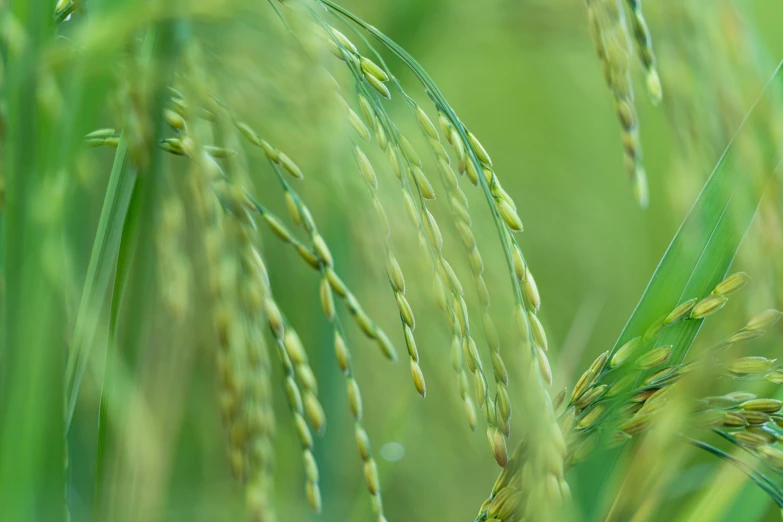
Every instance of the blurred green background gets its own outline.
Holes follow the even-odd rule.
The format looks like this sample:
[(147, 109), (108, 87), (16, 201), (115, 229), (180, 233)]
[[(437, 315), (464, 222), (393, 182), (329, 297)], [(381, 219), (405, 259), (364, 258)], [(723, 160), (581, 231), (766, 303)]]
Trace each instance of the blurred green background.
[[(519, 239), (544, 301), (540, 317), (548, 333), (555, 391), (572, 384), (598, 354), (612, 347), (677, 229), (733, 133), (783, 54), (783, 4), (770, 0), (645, 3), (663, 82), (664, 104), (653, 108), (645, 94), (640, 66), (633, 64), (644, 157), (651, 190), (651, 207), (641, 211), (633, 199), (623, 166), (619, 126), (592, 42), (583, 1), (527, 0), (344, 0), (343, 5), (390, 36), (424, 65), (462, 120), (490, 151), (500, 181), (516, 202), (526, 229)], [(378, 459), (386, 514), (390, 521), (472, 520), (498, 473), (481, 426), (474, 434), (468, 427), (449, 359), (449, 329), (434, 301), (428, 263), (422, 261), (394, 179), (380, 152), (371, 150), (380, 180), (379, 194), (392, 222), (392, 242), (409, 284), (408, 296), (417, 318), (416, 334), (427, 384), (426, 400), (415, 393), (406, 361), (390, 365), (348, 320), (356, 376), (364, 397), (366, 425)], [(253, 94), (252, 87), (263, 84), (262, 99), (251, 102), (248, 118), (303, 167), (307, 179), (298, 186), (331, 248), (338, 271), (398, 347), (404, 346), (394, 299), (387, 286), (383, 251), (370, 202), (356, 173), (347, 139), (349, 128), (327, 106), (319, 84), (288, 60), (299, 55), (291, 40), (277, 48), (274, 38), (291, 39), (272, 15), (248, 31), (275, 28), (244, 48), (240, 35), (221, 34), (221, 25), (203, 28), (207, 56), (230, 73), (216, 81), (239, 96)], [(273, 360), (278, 431), (276, 442), (276, 498), (280, 520), (362, 521), (372, 519), (343, 381), (333, 357), (332, 331), (318, 304), (318, 277), (271, 234), (262, 230), (273, 292), (308, 350), (328, 420), (326, 435), (316, 438), (314, 453), (320, 469), (323, 514), (312, 515), (305, 500), (299, 444), (288, 414), (277, 362)], [(182, 396), (172, 402), (161, 445), (144, 458), (161, 459), (158, 483), (120, 472), (113, 484), (120, 506), (132, 506), (139, 491), (155, 487), (159, 496), (155, 521), (238, 521), (244, 495), (231, 476), (216, 401), (213, 355), (198, 323), (183, 329), (193, 347), (193, 361), (150, 379), (174, 379)], [(780, 193), (773, 185), (740, 254), (737, 265), (754, 276), (751, 291), (730, 306), (737, 327), (750, 312), (781, 304)], [(492, 301), (491, 312), (505, 340), (510, 337), (512, 297), (498, 237), (482, 194), (465, 183)], [(89, 174), (110, 168), (112, 152), (91, 149), (81, 158), (85, 196), (93, 203), (74, 219), (74, 279), (83, 277), (101, 203), (104, 178)], [(89, 520), (94, 492), (88, 463), (97, 443), (90, 423), (81, 428), (77, 422), (69, 440), (72, 520)], [(671, 486), (663, 512), (680, 520), (700, 520), (696, 506), (703, 488), (720, 465), (700, 456), (683, 464), (682, 473)], [(709, 520), (778, 521), (779, 510), (753, 487), (743, 486), (737, 501)], [(257, 198), (281, 215), (286, 215), (282, 195), (260, 153), (253, 151), (248, 159)], [(569, 475), (577, 504), (589, 521), (599, 505), (589, 487), (604, 478), (605, 468), (587, 463)], [(448, 254), (463, 282), (471, 281), (467, 260), (444, 206), (435, 206)], [(424, 107), (427, 100), (410, 71), (382, 52), (402, 84)], [(513, 400), (525, 391), (514, 375), (517, 357), (510, 342), (503, 342)], [(403, 131), (419, 135), (408, 109), (392, 101), (388, 111)], [(97, 394), (85, 391), (76, 420), (94, 414)], [(210, 47), (210, 36), (248, 53), (229, 57)], [(716, 339), (733, 326), (716, 324), (702, 335)], [(340, 65), (330, 55), (324, 61), (341, 81)], [(512, 418), (512, 435), (527, 419), (516, 413)], [(481, 317), (471, 288), (469, 303), (475, 318)], [(147, 400), (165, 402), (167, 388)], [(175, 157), (169, 164), (182, 169), (186, 161)], [(230, 85), (240, 73), (248, 82)], [(132, 462), (133, 454), (116, 457)], [(430, 156), (424, 162), (435, 172)]]

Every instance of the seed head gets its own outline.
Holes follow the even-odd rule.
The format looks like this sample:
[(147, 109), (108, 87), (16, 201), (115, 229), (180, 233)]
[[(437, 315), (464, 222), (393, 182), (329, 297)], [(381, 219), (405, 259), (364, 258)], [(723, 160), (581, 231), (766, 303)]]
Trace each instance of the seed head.
[(433, 187), (420, 167), (414, 165), (412, 168), (412, 173), (417, 184), (421, 192), (422, 197), (428, 200), (435, 200), (435, 195)]
[(734, 433), (733, 435), (736, 441), (741, 444), (752, 447), (757, 447), (766, 445), (768, 441), (767, 438), (757, 433), (744, 430)]
[(333, 291), (341, 297), (346, 297), (348, 292), (348, 288), (336, 272), (330, 267), (326, 267), (325, 274), (327, 279)]
[(774, 359), (768, 359), (764, 357), (756, 356), (737, 358), (728, 365), (728, 370), (735, 375), (762, 375), (768, 372), (770, 368), (775, 361)]
[(417, 152), (413, 146), (410, 142), (402, 133), (399, 137), (399, 142), (401, 147), (404, 154), (411, 163), (416, 166), (422, 167), (422, 164)]
[(694, 298), (683, 303), (678, 306), (668, 315), (664, 321), (665, 324), (668, 325), (672, 324), (686, 317), (690, 313), (692, 309), (695, 305), (698, 299)]
[(407, 326), (411, 328), (415, 328), (415, 319), (411, 308), (406, 298), (401, 292), (397, 292), (395, 296), (400, 314), (401, 317)]
[(426, 113), (421, 107), (417, 105), (415, 110), (417, 122), (427, 136), (434, 140), (438, 140), (439, 138), (437, 131), (431, 120), (429, 118)]
[(538, 347), (539, 347), (546, 351), (548, 349), (548, 345), (545, 331), (543, 327), (536, 314), (531, 312), (528, 314), (532, 335), (534, 340)]
[(312, 435), (306, 422), (304, 418), (298, 413), (294, 413), (294, 422), (297, 434), (301, 444), (303, 448), (312, 449), (313, 443)]
[(289, 244), (293, 239), (290, 233), (280, 220), (270, 214), (266, 213), (263, 216), (263, 217), (269, 226), (272, 231), (283, 241)]
[(289, 174), (295, 178), (303, 180), (304, 176), (301, 170), (285, 153), (279, 152), (278, 161)]
[(642, 337), (635, 337), (627, 342), (615, 352), (610, 361), (610, 367), (613, 368), (620, 366), (642, 345)]
[(567, 392), (567, 387), (561, 390), (552, 400), (553, 409), (557, 412), (564, 403)]
[(773, 399), (752, 399), (741, 404), (740, 406), (743, 410), (763, 412), (766, 413), (777, 413), (783, 407), (783, 403), (781, 401)]
[(650, 369), (665, 363), (671, 356), (673, 347), (670, 345), (655, 348), (638, 359), (636, 365), (641, 369)]
[(599, 355), (590, 366), (589, 370), (593, 372), (593, 379), (590, 384), (594, 383), (603, 370), (607, 361), (609, 352), (607, 351)]
[(459, 220), (455, 224), (456, 227), (464, 246), (468, 251), (472, 251), (476, 246), (476, 241), (475, 237), (472, 232), (469, 225), (463, 221)]
[(521, 220), (511, 205), (504, 200), (496, 200), (497, 209), (507, 226), (514, 231), (523, 231), (523, 226)]
[(300, 391), (295, 382), (292, 376), (288, 376), (285, 381), (285, 387), (288, 398), (289, 403), (293, 411), (301, 415), (303, 412), (303, 405)]
[(540, 371), (547, 385), (552, 385), (552, 372), (551, 367), (545, 352), (541, 347), (537, 347), (537, 352)]
[(645, 332), (642, 338), (643, 343), (649, 342), (656, 338), (661, 332), (665, 326), (664, 322), (667, 317), (661, 317), (650, 326)]
[(356, 420), (360, 420), (362, 417), (362, 400), (360, 391), (357, 382), (351, 377), (349, 377), (347, 384), (349, 403), (353, 415)]
[(723, 427), (729, 427), (733, 428), (738, 427), (744, 427), (748, 425), (748, 423), (744, 416), (738, 413), (732, 412), (727, 412), (723, 422)]
[(306, 393), (304, 399), (304, 407), (306, 415), (315, 429), (319, 433), (323, 433), (325, 428), (326, 422), (325, 413), (321, 404), (314, 393)]
[(726, 344), (731, 344), (751, 340), (762, 336), (767, 332), (764, 330), (745, 330), (743, 329), (733, 334), (725, 339), (724, 342)]
[(775, 384), (783, 384), (783, 371), (779, 370), (775, 370), (770, 372), (765, 376), (768, 382)]
[(610, 385), (610, 387), (606, 394), (608, 398), (609, 397), (613, 397), (629, 391), (629, 390), (636, 380), (637, 376), (631, 373), (630, 373), (620, 378)]
[(648, 71), (646, 78), (646, 87), (652, 103), (654, 105), (658, 105), (662, 99), (662, 90), (661, 81), (657, 71), (658, 70), (652, 69)]
[(383, 355), (389, 360), (393, 362), (397, 360), (398, 356), (395, 348), (388, 336), (382, 329), (376, 328), (375, 335), (376, 340), (380, 348)]
[(339, 333), (335, 332), (335, 351), (338, 364), (340, 368), (343, 373), (347, 373), (349, 371), (350, 363), (350, 355), (347, 349), (345, 342), (343, 338)]
[(695, 319), (701, 319), (713, 314), (726, 305), (728, 298), (721, 294), (714, 294), (703, 299), (696, 304), (691, 311), (690, 318)]
[(422, 397), (426, 397), (426, 386), (423, 374), (418, 362), (411, 360), (411, 370), (413, 381), (417, 391)]
[(380, 490), (379, 480), (377, 466), (376, 461), (372, 458), (370, 458), (365, 461), (364, 467), (364, 471), (366, 483), (369, 491), (372, 495), (377, 495)]
[(388, 75), (383, 69), (368, 58), (362, 57), (360, 60), (360, 66), (362, 70), (366, 75), (370, 75), (374, 77), (381, 82), (386, 82), (390, 79)]
[(576, 403), (577, 408), (581, 409), (585, 409), (599, 400), (605, 393), (609, 385), (603, 384), (592, 388), (581, 397)]
[(264, 298), (264, 308), (270, 328), (277, 339), (282, 339), (284, 334), (285, 328), (281, 313), (276, 303), (269, 297)]
[(759, 330), (777, 323), (783, 315), (783, 313), (774, 309), (768, 309), (758, 314), (751, 319), (746, 326), (744, 330)]
[(508, 457), (505, 438), (498, 428), (490, 428), (488, 430), (488, 434), (493, 455), (497, 463), (501, 467), (505, 467), (508, 461)]
[(575, 385), (572, 391), (571, 398), (570, 396), (569, 404), (573, 404), (575, 402), (583, 395), (590, 385), (592, 381), (594, 376), (594, 372), (588, 369), (588, 370), (584, 372)]
[(354, 44), (342, 33), (338, 30), (333, 27), (329, 27), (330, 30), (340, 44), (341, 45), (354, 54), (358, 54), (358, 51)]
[(523, 340), (527, 339), (529, 335), (529, 329), (527, 315), (522, 304), (517, 304), (515, 307), (514, 317), (516, 325), (520, 333)]
[[(445, 278), (447, 279), (452, 290), (459, 296), (463, 296), (463, 288), (459, 280), (449, 262), (442, 258), (440, 265), (442, 267), (445, 274)], [(462, 315), (458, 316), (462, 318)]]
[(307, 362), (307, 355), (302, 344), (300, 339), (295, 330), (290, 328), (285, 331), (283, 342), (286, 352), (293, 364), (298, 366)]
[(472, 132), (468, 131), (467, 135), (471, 145), (476, 155), (481, 162), (489, 166), (493, 165), (491, 159), (483, 146)]
[(377, 189), (378, 184), (376, 175), (372, 166), (369, 160), (363, 151), (357, 146), (355, 149), (356, 158), (361, 172), (366, 181), (373, 189)]
[(285, 197), (286, 205), (290, 216), (292, 220), (297, 226), (301, 226), (303, 222), (299, 207), (290, 192), (286, 192)]
[(537, 313), (540, 308), (541, 302), (540, 296), (536, 282), (530, 270), (526, 270), (526, 274), (523, 289), (525, 296), (530, 304), (531, 304)]
[(746, 419), (749, 426), (759, 426), (769, 422), (770, 416), (764, 412), (754, 411), (742, 411), (737, 413)]
[(476, 372), (473, 374), (474, 378), (474, 388), (476, 396), (476, 400), (480, 405), (486, 403), (487, 383), (486, 379), (482, 372)]
[(719, 295), (727, 295), (740, 289), (750, 280), (750, 276), (744, 272), (738, 272), (729, 276), (716, 286), (712, 293)]
[(597, 404), (591, 409), (577, 422), (576, 427), (577, 430), (586, 430), (594, 426), (600, 419), (604, 414), (606, 410), (606, 406), (602, 404)]
[(370, 74), (365, 74), (365, 78), (370, 85), (375, 90), (383, 97), (387, 99), (391, 99), (391, 94), (387, 86), (379, 79), (375, 76)]
[(387, 273), (396, 291), (401, 293), (405, 293), (405, 283), (403, 274), (398, 262), (392, 253), (389, 252), (387, 263)]
[(313, 235), (313, 244), (316, 254), (322, 263), (328, 267), (333, 267), (333, 259), (330, 251), (324, 239), (320, 234), (317, 233)]
[(377, 142), (381, 150), (385, 152), (388, 150), (389, 143), (387, 134), (380, 120), (378, 120), (375, 129)]
[(478, 172), (475, 165), (472, 161), (468, 161), (464, 163), (465, 169), (464, 169), (470, 182), (475, 186), (478, 186), (479, 180)]
[(480, 358), (475, 341), (471, 337), (467, 337), (463, 342), (463, 349), (464, 349), (468, 366), (471, 372), (476, 372), (477, 368), (481, 368), (481, 362)]
[(493, 368), (494, 373), (498, 382), (500, 382), (504, 384), (508, 384), (508, 372), (502, 358), (498, 352), (492, 352), (491, 356), (492, 360)]
[(321, 280), (320, 291), (320, 297), (323, 310), (325, 315), (330, 321), (334, 319), (335, 313), (335, 308), (333, 295), (331, 287), (327, 279), (325, 278)]
[(630, 419), (619, 426), (620, 430), (630, 435), (636, 435), (646, 430), (649, 426), (652, 420), (650, 414), (636, 414)]
[(313, 511), (317, 514), (320, 514), (322, 509), (322, 502), (320, 490), (319, 486), (317, 482), (312, 482), (308, 481), (306, 484), (306, 496), (308, 500), (308, 503)]
[(451, 139), (451, 133), (453, 129), (453, 126), (449, 120), (446, 115), (439, 111), (439, 118), (438, 118), (441, 131), (446, 138), (450, 145), (452, 144)]
[(351, 125), (364, 141), (369, 141), (370, 137), (370, 133), (368, 128), (356, 113), (351, 109), (347, 107), (348, 120)]

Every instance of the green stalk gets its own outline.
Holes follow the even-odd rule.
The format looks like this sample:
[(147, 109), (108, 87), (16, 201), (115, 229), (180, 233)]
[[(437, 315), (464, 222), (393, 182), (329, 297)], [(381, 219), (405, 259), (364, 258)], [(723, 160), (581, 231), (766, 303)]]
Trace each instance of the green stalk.
[(783, 508), (783, 494), (780, 490), (768, 477), (752, 468), (739, 459), (715, 447), (701, 441), (693, 439), (687, 439), (691, 444), (696, 447), (706, 451), (715, 456), (730, 463), (747, 476), (780, 507)]
[(66, 425), (67, 430), (73, 417), (80, 387), (92, 349), (101, 346), (105, 346), (108, 339), (108, 331), (103, 327), (101, 337), (97, 336), (100, 324), (105, 322), (105, 315), (102, 311), (111, 298), (110, 286), (115, 268), (123, 234), (123, 229), (137, 177), (135, 169), (129, 162), (126, 139), (122, 138), (118, 148), (111, 173), (88, 270), (66, 369), (67, 396)]
[(95, 460), (94, 493), (92, 516), (92, 520), (99, 521), (105, 508), (103, 502), (106, 485), (105, 480), (107, 450), (110, 445), (110, 427), (109, 419), (110, 407), (107, 403), (107, 395), (118, 396), (114, 380), (116, 369), (116, 362), (117, 333), (121, 306), (125, 292), (130, 271), (134, 250), (138, 239), (139, 217), (138, 191), (134, 191), (129, 204), (118, 252), (109, 320), (108, 335), (105, 351), (104, 369), (102, 376), (101, 397), (98, 418), (98, 433)]
[(54, 39), (54, 28), (49, 2), (41, 0), (13, 0), (3, 13), (3, 24), (10, 15), (24, 32), (22, 41), (13, 41), (7, 48), (8, 77), (4, 85), (8, 112), (5, 166), (6, 190), (6, 208), (4, 224), (4, 296), (2, 348), (0, 358), (0, 520), (19, 521), (34, 520), (61, 521), (65, 515), (65, 503), (62, 370), (65, 347), (60, 336), (63, 310), (50, 274), (45, 269), (45, 264), (61, 232), (60, 216), (56, 209), (41, 214), (45, 196), (45, 184), (54, 174), (46, 163), (57, 142), (57, 114), (43, 103), (39, 95), (43, 71), (35, 68), (44, 47)]
[(125, 366), (126, 381), (136, 384), (138, 355), (142, 354), (155, 315), (156, 271), (154, 240), (157, 220), (159, 191), (165, 179), (163, 168), (163, 151), (157, 146), (164, 130), (163, 110), (168, 99), (167, 86), (171, 84), (178, 45), (180, 25), (174, 21), (160, 23), (149, 31), (145, 39), (143, 52), (149, 61), (155, 83), (149, 116), (155, 125), (153, 136), (147, 147), (148, 166), (137, 178), (129, 204), (119, 244), (109, 322), (99, 418), (98, 449), (96, 457), (95, 490), (92, 513), (92, 520), (121, 519), (128, 514), (116, 512), (125, 503), (107, 471), (113, 463), (108, 456), (123, 451), (118, 446), (122, 444), (121, 435), (117, 438), (112, 435), (124, 433), (127, 420), (127, 401), (119, 400), (129, 392), (117, 383), (119, 367)]

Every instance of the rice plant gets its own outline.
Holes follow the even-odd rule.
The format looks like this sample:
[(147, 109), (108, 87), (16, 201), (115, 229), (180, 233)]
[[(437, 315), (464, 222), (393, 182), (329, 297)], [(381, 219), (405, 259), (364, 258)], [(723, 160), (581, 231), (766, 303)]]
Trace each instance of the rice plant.
[[(0, 423), (0, 517), (4, 520), (471, 520), (478, 522), (705, 520), (777, 520), (783, 510), (783, 396), (783, 370), (774, 351), (780, 332), (780, 209), (777, 170), (781, 157), (780, 67), (770, 68), (766, 53), (783, 52), (747, 11), (729, 1), (645, 8), (639, 0), (589, 0), (576, 6), (417, 4), (395, 15), (441, 32), (413, 52), (401, 44), (415, 33), (385, 25), (377, 3), (347, 7), (331, 0), (150, 2), (143, 0), (12, 0), (2, 4), (2, 135)], [(542, 35), (513, 15), (526, 9), (564, 25), (578, 42), (577, 74), (545, 87), (546, 66), (564, 59), (557, 29)], [(511, 54), (510, 37), (533, 34), (545, 59), (492, 54), (492, 44)], [(647, 115), (675, 145), (645, 140)], [(642, 81), (650, 103), (635, 99), (634, 82)], [(616, 180), (624, 169), (632, 190)], [(607, 147), (584, 151), (605, 137)]]

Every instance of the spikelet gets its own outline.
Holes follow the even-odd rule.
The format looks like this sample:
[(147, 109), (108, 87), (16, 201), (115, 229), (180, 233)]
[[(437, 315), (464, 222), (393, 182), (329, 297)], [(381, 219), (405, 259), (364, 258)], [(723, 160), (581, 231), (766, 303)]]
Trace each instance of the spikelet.
[(415, 113), (417, 121), (423, 132), (429, 137), (434, 140), (440, 140), (436, 129), (432, 122), (424, 111), (420, 106), (416, 105), (415, 109)]
[(727, 303), (728, 299), (724, 295), (714, 294), (703, 299), (696, 304), (691, 311), (690, 316), (691, 319), (701, 319), (713, 314), (722, 308)]
[[(198, 216), (204, 224), (206, 232), (204, 241), (211, 295), (214, 301), (213, 314), (218, 340), (217, 367), (221, 385), (219, 401), (222, 417), (228, 434), (230, 462), (234, 475), (244, 483), (248, 509), (255, 518), (274, 519), (271, 489), (274, 455), (271, 442), (275, 429), (271, 401), (269, 356), (262, 333), (263, 322), (262, 303), (270, 302), (267, 271), (260, 254), (252, 244), (254, 226), (250, 219), (236, 219), (237, 208), (220, 210), (218, 199), (227, 192), (242, 193), (225, 186), (217, 187), (212, 183), (217, 166), (207, 154), (198, 155), (188, 144), (188, 152), (199, 174), (191, 185)], [(281, 333), (279, 323), (284, 321), (271, 304), (267, 322), (276, 332)], [(288, 380), (293, 374), (292, 366), (284, 364)], [(294, 409), (299, 405), (293, 393)], [(211, 187), (218, 197), (209, 194)], [(298, 388), (295, 382), (291, 389)]]
[(688, 316), (698, 300), (697, 298), (693, 298), (677, 306), (664, 320), (664, 324), (670, 325)]
[(435, 200), (435, 193), (433, 188), (431, 184), (422, 170), (417, 166), (413, 165), (411, 172), (412, 172), (413, 178), (421, 193), (424, 198), (428, 200)]
[(626, 0), (631, 13), (631, 25), (633, 29), (632, 33), (636, 41), (639, 57), (646, 73), (646, 88), (652, 102), (657, 105), (662, 100), (662, 89), (660, 79), (656, 67), (656, 62), (652, 46), (651, 38), (647, 24), (642, 12), (641, 4), (641, 0)]
[(378, 81), (383, 82), (389, 81), (389, 77), (387, 73), (380, 67), (371, 60), (363, 56), (360, 59), (360, 66), (365, 75), (369, 75), (375, 77)]
[(619, 348), (611, 358), (610, 365), (613, 368), (622, 365), (642, 344), (642, 337), (635, 337)]
[(672, 346), (663, 346), (656, 348), (639, 358), (636, 362), (637, 367), (644, 370), (646, 369), (650, 369), (665, 363), (671, 357), (672, 351)]
[(576, 429), (581, 430), (587, 430), (593, 427), (600, 419), (606, 411), (606, 406), (599, 404), (592, 408), (586, 413), (582, 417), (576, 424)]
[[(376, 340), (384, 355), (390, 358), (396, 357), (393, 347), (386, 336), (365, 313), (358, 301), (339, 278), (333, 270), (334, 260), (325, 241), (318, 231), (309, 210), (282, 177), (278, 176), (288, 197), (301, 219), (300, 224), (309, 235), (313, 245), (313, 252), (317, 260), (316, 268), (321, 272), (321, 298), (326, 317), (333, 323), (335, 339), (335, 352), (339, 367), (346, 377), (350, 409), (353, 415), (357, 433), (357, 442), (364, 464), (365, 477), (378, 516), (383, 518), (377, 467), (369, 451), (369, 442), (361, 423), (362, 419), (362, 402), (359, 387), (351, 372), (350, 353), (338, 319), (333, 308), (333, 292), (338, 294), (345, 300), (346, 306), (356, 322), (368, 337)], [(297, 412), (295, 419), (298, 432), (304, 447), (308, 450), (312, 443), (301, 415)], [(320, 494), (317, 490), (317, 484), (311, 480), (306, 487), (308, 498), (314, 508), (320, 505)], [(284, 335), (284, 328), (272, 325), (277, 337)], [(274, 309), (270, 304), (267, 311), (271, 324), (274, 313), (270, 316), (268, 311)], [(417, 382), (414, 374), (414, 380), (418, 386), (423, 387), (423, 379)], [(285, 353), (285, 343), (281, 343), (281, 353)], [(317, 411), (322, 411), (319, 405), (310, 407)], [(311, 398), (305, 404), (315, 405)], [(365, 176), (368, 184), (372, 181)], [(413, 314), (409, 312), (411, 323)]]
[[(488, 311), (489, 303), (489, 293), (482, 277), (483, 267), (475, 238), (470, 229), (471, 220), (467, 208), (467, 199), (457, 183), (453, 172), (447, 162), (439, 161), (439, 167), (442, 181), (448, 192), (450, 208), (465, 249), (471, 262), (471, 268), (482, 311), (482, 319), (492, 361), (493, 371), (497, 388), (495, 417), (503, 435), (509, 436), (510, 430), (511, 405), (507, 389), (508, 379), (508, 372), (500, 352), (500, 345), (495, 326)], [(433, 145), (433, 151), (437, 157), (440, 150)], [(541, 328), (541, 338), (545, 345), (545, 336)], [(471, 347), (475, 345), (471, 338), (470, 343)], [(432, 137), (425, 128), (424, 132)], [(482, 384), (486, 380), (481, 378)]]
[(762, 312), (753, 317), (743, 329), (750, 331), (758, 331), (773, 325), (778, 322), (783, 314), (779, 311), (774, 309), (770, 309)]
[[(464, 399), (468, 396), (464, 376), (463, 364), (473, 373), (477, 398), (484, 409), (490, 435), (490, 445), (498, 463), (506, 464), (502, 451), (508, 431), (509, 400), (505, 385), (508, 379), (508, 373), (498, 351), (497, 337), (486, 309), (490, 301), (483, 279), (483, 262), (470, 229), (470, 219), (464, 194), (457, 190), (458, 186), (434, 127), (420, 108), (410, 102), (422, 130), (433, 150), (446, 186), (453, 214), (461, 223), (457, 228), (463, 244), (467, 250), (478, 294), (492, 357), (493, 369), (498, 390), (494, 401), (488, 396), (482, 363), (473, 340), (461, 282), (443, 255), (443, 240), (433, 215), (427, 207), (427, 200), (435, 195), (423, 174), (421, 159), (407, 137), (400, 134), (384, 113), (372, 112), (370, 118), (383, 121), (383, 125), (371, 125), (388, 129), (385, 147), (395, 173), (400, 181), (408, 214), (417, 229), (425, 254), (431, 258), (435, 273), (434, 282), (440, 308), (444, 311), (454, 334), (453, 347), (461, 346), (462, 350), (452, 348), (452, 364), (458, 371), (461, 395)], [(458, 128), (441, 112), (441, 128), (456, 152), (460, 172), (466, 172), (475, 184), (480, 178), (497, 218), (509, 232), (522, 229), (514, 202), (502, 188), (489, 167), (491, 161), (484, 147), (463, 127)], [(562, 477), (563, 459), (566, 447), (548, 403), (545, 424), (540, 430), (539, 443), (549, 447), (535, 467), (543, 476)], [(530, 347), (528, 365), (537, 382), (551, 380), (551, 372), (544, 351)], [(519, 298), (534, 311), (538, 311), (540, 300), (534, 279), (526, 274), (525, 283), (520, 281), (517, 290)], [(385, 78), (377, 73), (372, 64), (356, 58), (364, 78), (376, 91)], [(548, 490), (557, 491), (559, 495), (569, 490), (560, 477)], [(466, 410), (471, 425), (475, 426), (475, 411), (470, 402), (465, 400)], [(542, 328), (536, 335), (537, 344), (547, 346)], [(404, 300), (397, 299), (403, 321), (406, 317)], [(541, 399), (551, 404), (545, 388), (540, 386)], [(366, 120), (369, 113), (360, 100)], [(411, 365), (415, 380), (416, 366)], [(524, 343), (532, 342), (527, 334)], [(410, 355), (416, 351), (409, 348)], [(381, 88), (380, 95), (386, 96)]]
[(279, 174), (278, 178), (281, 182), (286, 192), (286, 199), (290, 212), (300, 217), (299, 225), (308, 233), (313, 244), (312, 253), (307, 248), (297, 244), (297, 249), (302, 255), (311, 254), (316, 261), (310, 265), (321, 273), (322, 280), (321, 293), (322, 303), (329, 319), (334, 318), (334, 314), (329, 314), (328, 295), (332, 293), (326, 290), (327, 285), (343, 299), (348, 310), (361, 330), (371, 339), (376, 340), (378, 345), (385, 357), (391, 360), (396, 360), (396, 351), (386, 335), (377, 327), (375, 323), (366, 313), (354, 295), (343, 283), (332, 269), (334, 260), (326, 242), (317, 230), (310, 212), (299, 197)]
[(713, 289), (713, 293), (717, 295), (727, 295), (736, 291), (745, 286), (750, 279), (749, 275), (743, 272), (737, 272), (727, 277)]
[(354, 129), (364, 141), (369, 141), (371, 136), (368, 128), (356, 113), (346, 104), (348, 119), (350, 124)]
[(364, 175), (365, 180), (372, 190), (377, 189), (378, 184), (376, 175), (371, 163), (363, 151), (357, 146), (355, 149), (355, 153), (360, 172)]
[(473, 133), (468, 131), (467, 134), (470, 144), (476, 155), (481, 162), (488, 166), (492, 166), (492, 162), (486, 150)]
[(728, 364), (728, 369), (732, 374), (741, 376), (752, 375), (763, 375), (768, 372), (775, 360), (757, 356), (750, 356), (736, 359)]
[(666, 316), (663, 316), (651, 324), (644, 333), (642, 337), (642, 343), (646, 344), (656, 339), (661, 333), (666, 326), (665, 319), (666, 321)]
[[(623, 10), (618, 1), (611, 1), (604, 2), (587, 2), (588, 15), (598, 56), (602, 65), (606, 82), (612, 94), (618, 119), (621, 125), (625, 165), (633, 191), (639, 205), (644, 209), (648, 203), (648, 192), (646, 174), (641, 162), (642, 154), (638, 130), (638, 118), (634, 104), (634, 96), (629, 67), (630, 37)], [(652, 84), (652, 77), (648, 74), (648, 83)]]
[(768, 413), (777, 413), (783, 405), (780, 400), (772, 399), (752, 399), (740, 404), (740, 408), (744, 410)]

